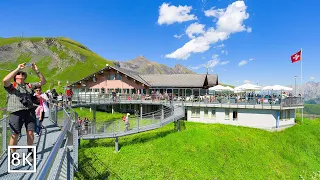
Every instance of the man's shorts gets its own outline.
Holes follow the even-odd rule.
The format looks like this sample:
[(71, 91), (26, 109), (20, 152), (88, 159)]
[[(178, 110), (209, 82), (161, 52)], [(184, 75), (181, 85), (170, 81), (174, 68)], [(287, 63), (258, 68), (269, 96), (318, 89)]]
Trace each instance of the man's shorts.
[(12, 134), (20, 134), (23, 124), (24, 124), (27, 131), (35, 131), (36, 120), (35, 111), (32, 109), (28, 110), (22, 110), (15, 112), (11, 113), (9, 123)]

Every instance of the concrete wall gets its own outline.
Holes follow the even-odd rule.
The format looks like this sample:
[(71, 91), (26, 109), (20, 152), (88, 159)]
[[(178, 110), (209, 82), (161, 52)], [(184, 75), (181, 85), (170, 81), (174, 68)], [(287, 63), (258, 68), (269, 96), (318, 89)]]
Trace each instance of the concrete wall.
[[(251, 127), (266, 129), (276, 128), (277, 124), (277, 120), (279, 111), (278, 110), (256, 109), (229, 109), (229, 118), (227, 118), (226, 113), (226, 108), (216, 108), (201, 107), (200, 110), (199, 116), (194, 116), (192, 112), (193, 112), (194, 108), (200, 108), (198, 107), (187, 107), (187, 120), (192, 122), (213, 123), (219, 123), (224, 124), (237, 125)], [(295, 115), (295, 110), (285, 110), (289, 112), (290, 116), (287, 120), (286, 118), (280, 119), (279, 124), (280, 127), (283, 126), (293, 125), (295, 121), (294, 117)], [(238, 118), (236, 119), (233, 118), (233, 111), (238, 112)], [(208, 112), (206, 116), (205, 109), (208, 108)], [(213, 109), (215, 111), (215, 115), (211, 114)]]

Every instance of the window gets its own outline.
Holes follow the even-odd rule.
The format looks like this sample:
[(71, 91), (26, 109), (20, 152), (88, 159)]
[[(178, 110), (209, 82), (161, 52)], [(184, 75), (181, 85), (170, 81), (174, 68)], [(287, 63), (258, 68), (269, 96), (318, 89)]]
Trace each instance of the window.
[(116, 91), (114, 92), (119, 93), (117, 92), (121, 93), (121, 89), (118, 88), (114, 90)]
[(193, 108), (192, 111), (191, 117), (200, 117), (200, 108)]
[(99, 92), (99, 89), (98, 88), (94, 88), (94, 92)]
[(109, 90), (108, 88), (108, 94), (111, 94), (113, 92), (111, 91), (115, 89), (110, 88)]
[(287, 110), (286, 113), (286, 117), (285, 117), (288, 121), (290, 118), (290, 110)]
[(105, 88), (101, 88), (101, 93), (104, 94), (105, 94)]
[(284, 119), (283, 115), (283, 111), (280, 111), (280, 115), (279, 119), (281, 120)]
[(116, 74), (116, 80), (122, 80), (122, 76), (120, 74)]
[(230, 110), (229, 109), (225, 109), (225, 119), (228, 120), (229, 118)]
[(92, 88), (88, 88), (90, 89), (87, 89), (87, 92), (92, 92)]
[(215, 117), (216, 115), (216, 111), (217, 110), (213, 109), (211, 111), (211, 117)]
[(204, 117), (208, 117), (208, 108), (205, 108), (204, 111)]
[(125, 94), (129, 94), (129, 89), (123, 89), (123, 93)]
[(238, 113), (235, 109), (233, 112), (233, 120), (237, 120), (238, 118)]
[(109, 80), (114, 80), (115, 76), (114, 74), (109, 74), (108, 79)]

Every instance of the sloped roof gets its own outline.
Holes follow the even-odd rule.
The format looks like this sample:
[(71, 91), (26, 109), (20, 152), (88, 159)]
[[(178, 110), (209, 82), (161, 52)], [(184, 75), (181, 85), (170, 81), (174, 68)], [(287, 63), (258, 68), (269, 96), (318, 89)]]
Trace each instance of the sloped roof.
[(131, 77), (136, 80), (144, 84), (149, 86), (148, 82), (147, 82), (136, 73), (132, 71), (131, 71), (121, 68), (113, 66), (109, 66), (130, 77)]
[(206, 77), (208, 82), (207, 87), (211, 87), (217, 85), (218, 85), (218, 76), (215, 74), (138, 74), (135, 72), (114, 66), (106, 66), (106, 67), (78, 81), (71, 83), (71, 85), (77, 84), (78, 83), (83, 80), (84, 80), (94, 76), (93, 75), (98, 73), (101, 71), (111, 68), (116, 70), (142, 83), (151, 88), (166, 87), (188, 88), (202, 88), (206, 85)]
[[(150, 88), (155, 87), (175, 87), (186, 88), (190, 87), (195, 88), (202, 88), (204, 84), (207, 74), (157, 74), (151, 74), (147, 75), (138, 75), (147, 82), (150, 86)], [(211, 74), (213, 75), (208, 76), (208, 81), (210, 78), (210, 86), (212, 86), (217, 85), (218, 81), (217, 79), (218, 79), (217, 75)]]
[(210, 86), (210, 87), (218, 85), (218, 75), (214, 74), (207, 74), (208, 86)]

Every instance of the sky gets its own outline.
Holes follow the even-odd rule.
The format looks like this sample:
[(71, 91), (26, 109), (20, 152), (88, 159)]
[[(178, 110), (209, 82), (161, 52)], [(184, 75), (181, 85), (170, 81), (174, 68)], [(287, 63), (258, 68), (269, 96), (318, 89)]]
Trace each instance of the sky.
[[(57, 37), (63, 36), (78, 41), (106, 59), (122, 61), (129, 60), (141, 55), (150, 60), (172, 67), (176, 64), (181, 64), (198, 73), (205, 73), (218, 74), (219, 82), (234, 85), (240, 85), (248, 82), (260, 85), (292, 85), (296, 82), (293, 76), (297, 76), (297, 84), (300, 84), (302, 63), (303, 82), (315, 81), (319, 83), (320, 75), (319, 67), (320, 25), (318, 9), (320, 1), (316, 0), (301, 1), (281, 0), (258, 1), (254, 0), (237, 1), (225, 0), (179, 0), (158, 1), (139, 0), (77, 1), (73, 0), (63, 1), (58, 0), (52, 1), (20, 1), (0, 0), (0, 37), (10, 37), (23, 35), (30, 37), (34, 36)], [(302, 49), (302, 61), (291, 63), (290, 56)]]

